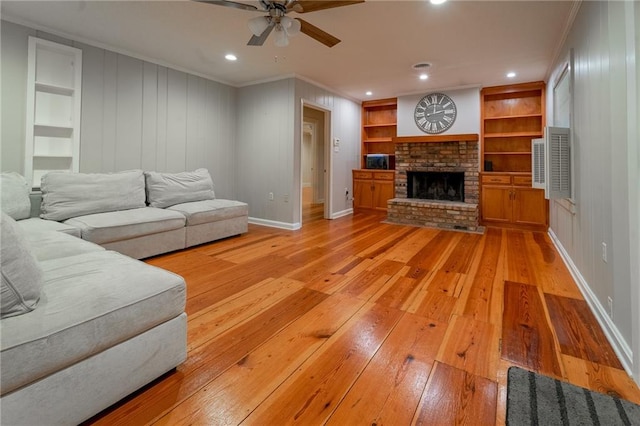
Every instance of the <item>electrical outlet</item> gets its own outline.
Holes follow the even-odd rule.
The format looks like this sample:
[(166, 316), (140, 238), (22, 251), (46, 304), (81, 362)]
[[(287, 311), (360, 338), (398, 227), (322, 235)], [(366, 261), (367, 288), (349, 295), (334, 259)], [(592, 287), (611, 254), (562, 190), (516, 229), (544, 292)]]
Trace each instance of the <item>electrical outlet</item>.
[(608, 260), (607, 257), (607, 244), (604, 242), (602, 242), (602, 259), (606, 264)]
[(283, 199), (285, 203), (288, 203), (289, 201), (289, 194), (284, 194)]
[(609, 297), (607, 298), (608, 306), (608, 313), (611, 319), (613, 319), (613, 301), (611, 297)]
[(271, 201), (275, 200), (274, 199), (274, 194), (273, 192), (269, 192), (268, 195), (268, 199)]

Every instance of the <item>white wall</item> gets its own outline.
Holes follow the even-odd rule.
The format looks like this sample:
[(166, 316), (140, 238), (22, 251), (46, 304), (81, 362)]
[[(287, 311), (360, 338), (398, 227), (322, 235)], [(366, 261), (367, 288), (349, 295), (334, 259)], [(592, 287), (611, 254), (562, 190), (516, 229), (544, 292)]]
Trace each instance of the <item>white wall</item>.
[(236, 198), (234, 181), (235, 149), (236, 89), (225, 85), (103, 49), (59, 38), (22, 26), (2, 21), (2, 157), (1, 170), (23, 173), (26, 105), (27, 38), (31, 35), (71, 45), (83, 50), (82, 115), (81, 121), (80, 172), (110, 172), (135, 168), (160, 171), (181, 171), (204, 167), (209, 169), (214, 181), (217, 196), (224, 198)]
[[(553, 86), (572, 48), (574, 52), (574, 73), (572, 127), (572, 147), (574, 159), (574, 205), (566, 200), (550, 202), (550, 229), (561, 249), (567, 256), (587, 300), (612, 341), (627, 368), (633, 371), (637, 382), (640, 375), (640, 324), (636, 312), (640, 309), (638, 265), (640, 258), (638, 247), (638, 199), (640, 194), (638, 147), (638, 74), (636, 69), (638, 6), (633, 2), (582, 2), (579, 10), (548, 84), (548, 118), (553, 117)], [(607, 244), (607, 263), (602, 260), (602, 243)], [(607, 299), (613, 299), (613, 316), (609, 317)]]
[(457, 117), (451, 128), (441, 134), (480, 134), (480, 88), (469, 88), (471, 89), (447, 90), (431, 90), (422, 94), (404, 96), (398, 97), (397, 122), (397, 136), (423, 136), (428, 135), (419, 129), (415, 123), (414, 116), (415, 108), (420, 99), (429, 93), (438, 92), (446, 94), (455, 102), (457, 110)]

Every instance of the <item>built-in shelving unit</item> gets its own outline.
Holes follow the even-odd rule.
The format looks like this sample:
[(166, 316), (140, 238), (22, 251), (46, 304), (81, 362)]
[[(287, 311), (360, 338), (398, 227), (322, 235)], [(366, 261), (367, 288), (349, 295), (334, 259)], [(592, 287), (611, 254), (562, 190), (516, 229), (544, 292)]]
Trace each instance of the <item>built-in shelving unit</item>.
[(494, 225), (498, 224), (534, 228), (545, 228), (548, 223), (547, 203), (542, 191), (531, 188), (531, 147), (532, 139), (543, 137), (545, 122), (545, 82), (540, 82), (504, 86), (488, 87), (481, 90), (481, 207), (482, 223)]
[(397, 98), (386, 99), (367, 101), (363, 102), (362, 107), (362, 168), (365, 169), (365, 156), (368, 154), (385, 154), (389, 155), (389, 161), (391, 169), (395, 168), (395, 146), (393, 139), (397, 134)]
[(27, 88), (26, 142), (25, 153), (25, 176), (33, 188), (39, 188), (42, 176), (50, 171), (79, 171), (79, 144), (80, 130), (82, 53), (80, 49), (29, 36)]

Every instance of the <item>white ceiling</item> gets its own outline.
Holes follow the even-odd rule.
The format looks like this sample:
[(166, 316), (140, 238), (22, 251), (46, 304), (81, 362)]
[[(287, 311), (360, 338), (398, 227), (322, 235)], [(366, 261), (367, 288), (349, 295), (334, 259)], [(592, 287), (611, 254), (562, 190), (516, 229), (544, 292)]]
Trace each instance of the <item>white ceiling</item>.
[[(240, 86), (293, 74), (306, 78), (355, 99), (364, 100), (366, 90), (372, 90), (374, 99), (457, 87), (497, 85), (545, 79), (566, 31), (576, 3), (572, 1), (450, 1), (437, 7), (426, 0), (403, 1), (369, 0), (365, 3), (299, 15), (292, 12), (289, 16), (298, 16), (343, 40), (337, 46), (329, 48), (302, 34), (292, 38), (288, 48), (274, 47), (272, 35), (262, 47), (246, 46), (251, 34), (245, 22), (259, 13), (189, 1), (4, 1), (0, 3), (2, 18), (99, 46), (191, 72), (234, 86)], [(427, 81), (420, 81), (411, 65), (424, 61), (432, 63)], [(225, 60), (224, 55), (231, 52), (238, 56), (238, 61), (232, 63)], [(516, 71), (516, 79), (505, 78), (506, 71)]]

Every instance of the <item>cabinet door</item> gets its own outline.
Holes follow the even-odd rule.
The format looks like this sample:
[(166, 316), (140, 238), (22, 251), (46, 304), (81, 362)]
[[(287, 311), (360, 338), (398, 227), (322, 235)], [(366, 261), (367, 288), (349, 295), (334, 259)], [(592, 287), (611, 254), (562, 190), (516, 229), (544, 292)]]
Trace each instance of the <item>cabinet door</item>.
[(484, 186), (482, 188), (482, 216), (484, 220), (504, 222), (511, 222), (512, 218), (512, 203), (511, 199), (512, 187)]
[(353, 201), (355, 209), (362, 208), (373, 208), (373, 195), (372, 191), (373, 181), (371, 180), (365, 180), (353, 179), (354, 200)]
[(374, 183), (374, 192), (373, 196), (374, 200), (374, 208), (381, 210), (387, 210), (387, 201), (392, 198), (394, 198), (395, 189), (395, 185), (394, 181), (384, 180), (375, 180)]
[(547, 219), (547, 204), (544, 195), (544, 191), (540, 189), (528, 188), (516, 188), (514, 190), (513, 208), (514, 216), (514, 222), (523, 224), (546, 225)]

